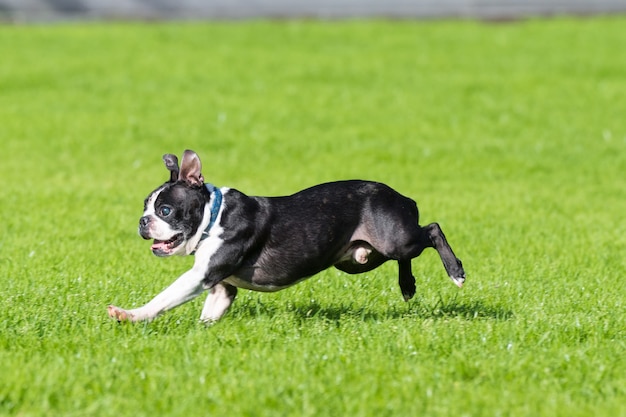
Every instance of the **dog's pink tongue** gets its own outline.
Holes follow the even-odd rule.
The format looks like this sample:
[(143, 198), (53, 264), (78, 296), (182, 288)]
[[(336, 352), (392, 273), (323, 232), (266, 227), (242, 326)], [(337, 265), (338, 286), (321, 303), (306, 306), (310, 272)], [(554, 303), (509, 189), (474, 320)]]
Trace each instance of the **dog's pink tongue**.
[(156, 241), (156, 239), (151, 247), (151, 250), (161, 249), (165, 249), (167, 247), (167, 243), (163, 241)]

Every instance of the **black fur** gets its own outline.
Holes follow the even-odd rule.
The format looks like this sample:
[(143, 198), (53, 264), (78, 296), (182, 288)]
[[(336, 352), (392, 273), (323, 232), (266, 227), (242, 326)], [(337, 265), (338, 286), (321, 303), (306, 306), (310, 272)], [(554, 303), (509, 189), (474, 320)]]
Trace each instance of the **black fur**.
[[(434, 224), (423, 228), (419, 226), (418, 210), (414, 201), (403, 196), (384, 184), (366, 181), (352, 180), (317, 185), (287, 197), (249, 197), (236, 190), (229, 190), (224, 197), (224, 207), (220, 223), (223, 230), (223, 244), (211, 259), (203, 282), (208, 288), (233, 275), (257, 289), (274, 290), (290, 286), (333, 265), (348, 273), (362, 273), (373, 269), (388, 260), (399, 261), (399, 283), (405, 299), (411, 298), (415, 292), (415, 281), (411, 273), (410, 260), (420, 254), (427, 247), (437, 247), (450, 277), (463, 278), (464, 274), (461, 262), (455, 257), (438, 225)], [(358, 246), (371, 250), (366, 263), (362, 264), (345, 256)]]

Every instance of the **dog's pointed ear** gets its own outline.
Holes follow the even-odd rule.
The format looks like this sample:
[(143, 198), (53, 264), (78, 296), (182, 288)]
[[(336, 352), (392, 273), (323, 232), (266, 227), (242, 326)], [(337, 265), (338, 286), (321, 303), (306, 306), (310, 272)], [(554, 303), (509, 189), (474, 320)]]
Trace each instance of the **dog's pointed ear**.
[(166, 154), (162, 156), (167, 169), (170, 171), (170, 182), (177, 182), (179, 175), (179, 170), (178, 159), (175, 155), (171, 154)]
[(202, 186), (204, 183), (204, 179), (201, 173), (201, 163), (200, 159), (196, 153), (190, 150), (186, 150), (184, 153), (180, 169), (179, 175), (179, 179), (186, 182), (191, 185), (196, 186)]

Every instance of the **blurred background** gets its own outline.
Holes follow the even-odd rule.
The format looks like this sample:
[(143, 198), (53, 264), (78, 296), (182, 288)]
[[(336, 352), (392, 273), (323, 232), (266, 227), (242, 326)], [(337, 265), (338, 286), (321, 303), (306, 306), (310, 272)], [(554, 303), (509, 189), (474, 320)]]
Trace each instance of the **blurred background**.
[(337, 18), (360, 17), (418, 18), (457, 17), (502, 20), (533, 16), (602, 14), (626, 11), (626, 0), (420, 0), (319, 0), (313, 1), (295, 0), (0, 0), (0, 20), (17, 22), (24, 21), (49, 21), (83, 19), (234, 19), (262, 17), (267, 18)]

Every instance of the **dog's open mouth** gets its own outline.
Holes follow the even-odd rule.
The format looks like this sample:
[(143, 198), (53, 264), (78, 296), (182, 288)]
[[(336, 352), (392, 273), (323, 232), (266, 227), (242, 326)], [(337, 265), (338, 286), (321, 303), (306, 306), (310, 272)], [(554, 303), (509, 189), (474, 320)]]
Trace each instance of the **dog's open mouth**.
[(170, 253), (174, 249), (184, 242), (184, 237), (182, 233), (180, 233), (168, 240), (159, 240), (155, 239), (150, 249), (157, 255), (166, 255)]

